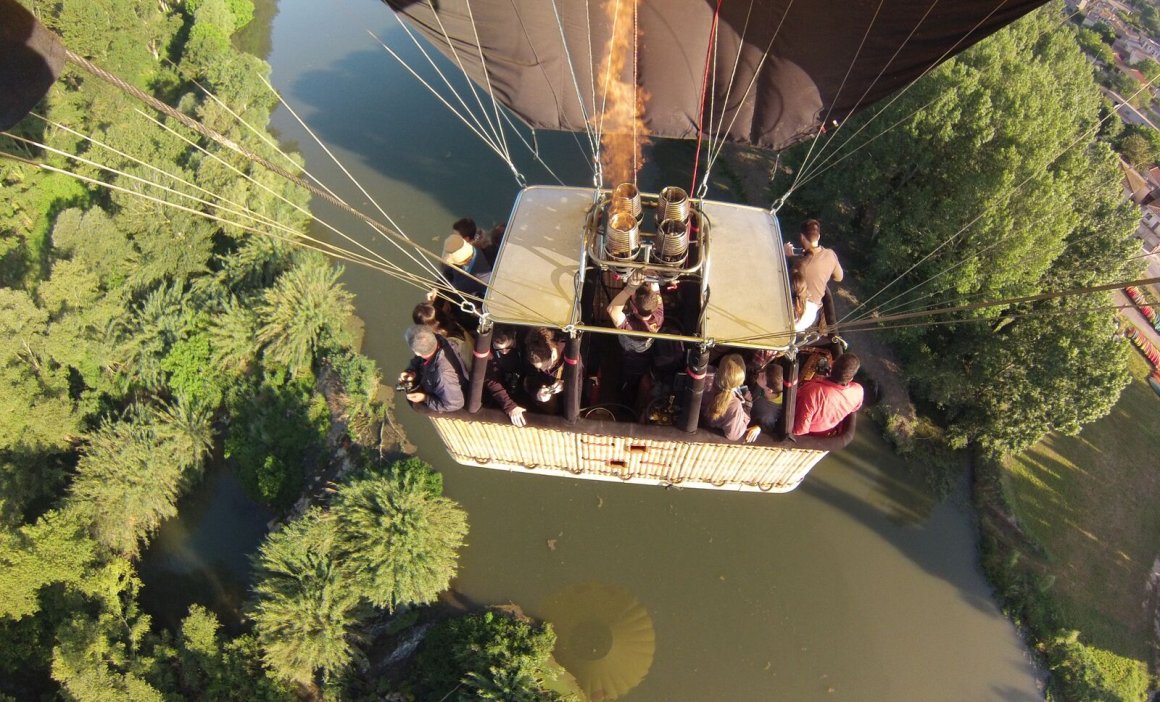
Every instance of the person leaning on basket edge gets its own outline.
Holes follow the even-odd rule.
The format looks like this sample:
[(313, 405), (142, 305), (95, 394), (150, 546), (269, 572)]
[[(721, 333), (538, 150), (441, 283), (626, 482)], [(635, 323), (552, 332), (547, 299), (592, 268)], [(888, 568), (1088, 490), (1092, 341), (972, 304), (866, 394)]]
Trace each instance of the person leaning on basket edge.
[(465, 402), (464, 387), (468, 379), (461, 362), (447, 341), (435, 333), (431, 327), (424, 325), (412, 325), (405, 330), (404, 337), (415, 356), (399, 378), (400, 385), (413, 387), (406, 395), (407, 400), (413, 403), (423, 403), (434, 412), (452, 412), (463, 408)]

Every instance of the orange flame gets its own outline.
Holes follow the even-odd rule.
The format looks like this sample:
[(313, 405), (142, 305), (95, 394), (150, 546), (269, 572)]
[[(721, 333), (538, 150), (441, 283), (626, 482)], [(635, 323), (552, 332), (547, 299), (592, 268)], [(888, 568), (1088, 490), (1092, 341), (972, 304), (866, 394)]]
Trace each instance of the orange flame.
[[(636, 19), (638, 0), (607, 0), (605, 7), (612, 29), (599, 78), (604, 94), (603, 113), (594, 118), (601, 131), (602, 161), (605, 182), (614, 184), (630, 182), (635, 184), (637, 172), (644, 163), (643, 147), (650, 142), (643, 120), (644, 107), (649, 97), (645, 90), (636, 84), (636, 48), (639, 37)], [(624, 75), (626, 64), (631, 69), (628, 77)]]

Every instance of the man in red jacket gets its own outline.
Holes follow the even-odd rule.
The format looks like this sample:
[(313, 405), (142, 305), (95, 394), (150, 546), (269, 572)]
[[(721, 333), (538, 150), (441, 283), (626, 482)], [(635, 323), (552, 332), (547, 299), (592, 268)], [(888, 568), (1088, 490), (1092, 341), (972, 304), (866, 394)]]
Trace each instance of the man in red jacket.
[(849, 414), (858, 410), (862, 406), (864, 394), (862, 386), (853, 379), (861, 363), (855, 354), (847, 353), (839, 357), (835, 362), (829, 377), (816, 377), (804, 383), (798, 391), (794, 414), (793, 435), (826, 435), (834, 431)]

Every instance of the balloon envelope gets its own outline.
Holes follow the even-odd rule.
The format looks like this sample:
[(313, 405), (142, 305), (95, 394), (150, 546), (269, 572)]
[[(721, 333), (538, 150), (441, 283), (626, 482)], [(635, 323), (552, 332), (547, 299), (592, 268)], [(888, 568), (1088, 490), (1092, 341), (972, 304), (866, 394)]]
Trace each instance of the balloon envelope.
[[(821, 124), (840, 121), (895, 91), (922, 73), (1046, 2), (1042, 0), (732, 0), (667, 0), (638, 3), (637, 71), (627, 64), (624, 71), (646, 91), (645, 126), (656, 136), (695, 139), (700, 121), (703, 133), (777, 150), (814, 135)], [(582, 132), (605, 98), (598, 76), (613, 27), (597, 0), (384, 0), (452, 59), (462, 64), (473, 81), (492, 88), (497, 98), (533, 127)], [(619, 40), (632, 42), (631, 31), (617, 26)], [(709, 51), (716, 13), (716, 40)], [(702, 102), (706, 74), (709, 87)]]

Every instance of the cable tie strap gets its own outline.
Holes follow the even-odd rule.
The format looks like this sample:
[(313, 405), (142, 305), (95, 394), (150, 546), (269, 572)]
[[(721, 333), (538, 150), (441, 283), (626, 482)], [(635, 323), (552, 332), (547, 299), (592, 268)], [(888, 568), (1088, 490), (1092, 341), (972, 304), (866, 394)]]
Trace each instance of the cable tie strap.
[(566, 356), (564, 358), (564, 362), (569, 365), (577, 365), (579, 361), (576, 359), (568, 358), (570, 357)]
[(788, 380), (784, 381), (783, 382), (783, 388), (787, 388), (786, 389), (794, 387), (796, 385), (796, 381)]
[(485, 359), (490, 357), (491, 353), (490, 349), (482, 353), (477, 351), (473, 350), (473, 356), (478, 359)]
[(708, 372), (697, 373), (691, 368), (687, 368), (686, 372), (688, 376), (695, 380), (700, 380), (705, 378)]

